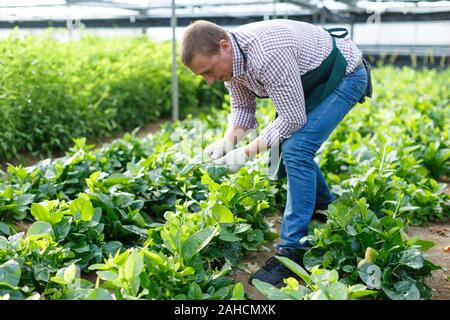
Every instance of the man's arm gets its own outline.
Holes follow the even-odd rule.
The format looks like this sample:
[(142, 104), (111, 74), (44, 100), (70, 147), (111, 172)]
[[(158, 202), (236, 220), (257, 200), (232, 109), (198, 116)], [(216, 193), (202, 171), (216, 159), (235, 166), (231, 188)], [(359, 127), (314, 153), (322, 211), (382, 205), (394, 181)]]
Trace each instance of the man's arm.
[(224, 136), (226, 138), (233, 142), (233, 146), (240, 142), (251, 130), (252, 129), (245, 128), (241, 126), (232, 125), (230, 124)]
[(255, 156), (257, 154), (265, 151), (271, 147), (267, 144), (267, 142), (266, 144), (262, 138), (258, 137), (245, 147), (244, 148), (245, 153), (247, 157), (247, 158), (251, 158)]
[(246, 136), (250, 130), (259, 126), (255, 116), (256, 104), (255, 95), (247, 88), (241, 84), (236, 82), (225, 82), (225, 85), (230, 93), (231, 110), (228, 121), (228, 128), (223, 138), (207, 146), (204, 151), (211, 159), (216, 160), (233, 150), (234, 146)]
[[(304, 95), (298, 65), (294, 57), (290, 48), (284, 48), (267, 54), (264, 58), (264, 66), (261, 70), (260, 78), (265, 84), (267, 92), (274, 104), (278, 114), (278, 118), (276, 119), (263, 130), (259, 137), (243, 148), (247, 157), (250, 158), (257, 154), (265, 151), (273, 145), (277, 145), (290, 136), (299, 129), (306, 123), (306, 116)], [(248, 127), (247, 122), (251, 123), (254, 118), (254, 110), (256, 103), (252, 101), (252, 112), (248, 113), (246, 109), (240, 109), (236, 102), (243, 99), (236, 99), (232, 105), (239, 115), (233, 117), (226, 135), (234, 142), (234, 145), (242, 139), (249, 130), (242, 126), (241, 127), (238, 119), (244, 119), (245, 126)], [(240, 86), (233, 88), (237, 91), (235, 97), (249, 97), (247, 89)]]
[(239, 142), (253, 129), (259, 126), (255, 116), (256, 108), (256, 99), (255, 94), (242, 84), (237, 82), (226, 82), (225, 85), (228, 88), (230, 95), (231, 112), (229, 116), (229, 121), (228, 128), (224, 136), (226, 138), (233, 142), (233, 147)]
[[(234, 173), (238, 172), (249, 158), (252, 157), (258, 153), (266, 150), (269, 146), (260, 138), (258, 138), (253, 141), (247, 146), (234, 149), (221, 158), (215, 160), (214, 163), (221, 165), (226, 165), (230, 173)], [(243, 135), (248, 131), (241, 127), (237, 128), (235, 127), (229, 130), (230, 136), (235, 139), (240, 138), (242, 139)]]

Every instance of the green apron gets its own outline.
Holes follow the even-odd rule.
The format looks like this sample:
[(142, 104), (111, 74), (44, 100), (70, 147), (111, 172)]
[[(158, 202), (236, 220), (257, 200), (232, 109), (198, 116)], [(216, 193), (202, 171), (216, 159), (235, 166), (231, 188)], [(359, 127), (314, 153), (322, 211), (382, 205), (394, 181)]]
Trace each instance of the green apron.
[[(332, 36), (333, 48), (329, 55), (322, 63), (319, 67), (304, 74), (301, 78), (305, 99), (306, 112), (308, 113), (314, 108), (326, 97), (336, 89), (345, 75), (347, 63), (344, 57), (336, 45), (335, 38), (344, 38), (349, 32), (344, 28), (333, 28), (331, 29), (325, 29)], [(283, 178), (287, 176), (285, 167), (282, 160), (282, 154), (279, 150), (281, 146), (278, 146), (278, 151), (271, 149), (270, 151), (268, 164), (269, 168), (268, 174), (270, 179), (275, 180)], [(273, 160), (273, 152), (278, 152), (280, 155)], [(340, 32), (342, 31), (345, 33), (338, 35), (333, 34), (333, 32)]]

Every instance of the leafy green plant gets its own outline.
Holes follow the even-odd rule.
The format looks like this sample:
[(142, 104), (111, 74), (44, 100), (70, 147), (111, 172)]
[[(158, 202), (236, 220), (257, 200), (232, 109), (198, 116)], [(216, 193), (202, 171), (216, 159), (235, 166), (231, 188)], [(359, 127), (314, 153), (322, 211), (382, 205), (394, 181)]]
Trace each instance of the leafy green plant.
[[(142, 139), (137, 138), (135, 131), (96, 150), (85, 138), (73, 139), (74, 144), (62, 158), (41, 161), (30, 167), (8, 165), (7, 173), (0, 173), (0, 234), (9, 238), (0, 237), (0, 270), (7, 281), (0, 285), (1, 299), (246, 299), (242, 284), (235, 284), (227, 275), (246, 251), (254, 251), (267, 240), (276, 238), (276, 234), (268, 231), (264, 216), (285, 202), (286, 179), (273, 183), (264, 174), (266, 155), (257, 157), (235, 175), (228, 175), (224, 168), (192, 160), (208, 144), (225, 132), (228, 100), (226, 96), (223, 107), (214, 113), (165, 124), (159, 132)], [(326, 225), (313, 224), (307, 239), (311, 247), (303, 256), (303, 263), (309, 273), (299, 272), (308, 281), (305, 287), (292, 278), (281, 291), (266, 287), (272, 297), (311, 299), (358, 298), (369, 294), (377, 298), (402, 299), (427, 299), (432, 295), (424, 280), (437, 267), (424, 258), (432, 243), (418, 239), (407, 239), (404, 230), (408, 225), (449, 216), (449, 196), (443, 193), (443, 184), (434, 179), (447, 175), (449, 127), (446, 121), (448, 89), (432, 82), (446, 80), (446, 72), (401, 70), (395, 89), (406, 94), (394, 95), (386, 78), (395, 72), (388, 67), (375, 71), (380, 91), (377, 97), (353, 109), (323, 146), (317, 160), (340, 199), (328, 208)], [(70, 83), (79, 87), (79, 96), (70, 91), (69, 83), (65, 83), (67, 92), (82, 109), (72, 111), (77, 128), (106, 133), (141, 119), (138, 113), (124, 106), (134, 102), (141, 108), (140, 93), (149, 101), (154, 98), (146, 86), (135, 86), (136, 82), (145, 79), (155, 85), (170, 74), (163, 70), (164, 76), (134, 78), (134, 67), (120, 62), (136, 48), (145, 51), (154, 45), (142, 39), (119, 48), (114, 44), (99, 53), (95, 38), (84, 38), (81, 43), (68, 45), (88, 48), (88, 55), (70, 66)], [(260, 101), (257, 116), (260, 123), (267, 123), (273, 119), (273, 107)], [(12, 131), (12, 118), (18, 120), (26, 108), (13, 110), (2, 124)], [(198, 104), (199, 88), (189, 84), (188, 103)], [(156, 105), (169, 110), (165, 98), (168, 88), (162, 86)], [(28, 53), (37, 48), (18, 41), (7, 44)], [(9, 90), (6, 101), (0, 98), (0, 113), (5, 111), (5, 101), (17, 107)], [(63, 137), (65, 128), (56, 124), (48, 135)], [(95, 284), (83, 279), (85, 272), (94, 272), (98, 275)], [(93, 64), (100, 67), (75, 77), (80, 68)], [(89, 128), (89, 122), (79, 123), (86, 113), (97, 122)], [(36, 119), (43, 112), (37, 112), (30, 118), (43, 128), (48, 128)], [(158, 59), (168, 59), (161, 50), (155, 57), (155, 69)], [(200, 134), (203, 138), (201, 145), (191, 144)], [(55, 93), (59, 109), (64, 98)], [(47, 101), (44, 93), (36, 107)], [(25, 237), (16, 231), (28, 228)], [(95, 77), (96, 81), (85, 82), (86, 77)], [(47, 133), (38, 134), (36, 138), (45, 139)], [(123, 72), (123, 76), (113, 79), (112, 75)], [(109, 70), (109, 74), (98, 74), (99, 70)], [(30, 86), (37, 80), (30, 74)], [(60, 61), (62, 71), (68, 65)], [(156, 107), (150, 114), (160, 114)], [(418, 91), (434, 93), (417, 95)], [(31, 140), (24, 134), (23, 141)]]
[(0, 236), (0, 295), (9, 299), (40, 299), (52, 276), (65, 264), (69, 264), (73, 256), (69, 250), (60, 246), (55, 242), (47, 234), (40, 232), (36, 226), (25, 238), (23, 231), (7, 238)]
[[(370, 289), (381, 289), (385, 297), (398, 299), (405, 295), (403, 291), (406, 282), (414, 293), (410, 298), (430, 298), (431, 292), (423, 279), (439, 267), (424, 258), (423, 252), (435, 245), (431, 242), (417, 239), (408, 239), (404, 231), (405, 224), (400, 220), (388, 215), (379, 218), (368, 208), (364, 198), (353, 202), (348, 198), (344, 198), (329, 207), (327, 212), (328, 220), (326, 224), (318, 226), (314, 229), (314, 233), (303, 239), (309, 241), (311, 248), (303, 255), (303, 264), (309, 270), (318, 265), (336, 270), (346, 283), (355, 284), (362, 281), (368, 285)], [(370, 287), (369, 278), (377, 284)]]
[[(170, 115), (171, 69), (170, 53), (171, 47), (169, 43), (153, 43), (146, 36), (106, 38), (85, 34), (78, 40), (65, 42), (58, 41), (54, 30), (43, 34), (22, 37), (16, 31), (0, 42), (0, 116), (3, 120), (0, 126), (0, 160), (11, 160), (19, 158), (24, 151), (41, 157), (48, 156), (55, 151), (64, 151), (72, 142), (72, 138), (81, 137), (97, 137), (108, 136), (118, 131), (131, 130), (161, 117)], [(217, 82), (211, 91), (202, 80), (193, 76), (186, 68), (182, 68), (180, 62), (179, 74), (180, 105), (187, 107), (181, 109), (182, 115), (186, 109), (193, 113), (199, 106), (222, 105), (225, 87)]]
[(322, 269), (317, 266), (310, 269), (311, 275), (296, 263), (288, 258), (276, 256), (285, 266), (293, 272), (301, 279), (305, 286), (299, 284), (298, 280), (292, 277), (284, 279), (285, 286), (280, 289), (270, 284), (257, 279), (253, 279), (252, 283), (258, 290), (270, 299), (275, 300), (350, 300), (359, 298), (374, 294), (377, 291), (367, 290), (366, 286), (360, 284), (349, 286), (339, 281), (338, 271), (334, 270), (330, 270)]

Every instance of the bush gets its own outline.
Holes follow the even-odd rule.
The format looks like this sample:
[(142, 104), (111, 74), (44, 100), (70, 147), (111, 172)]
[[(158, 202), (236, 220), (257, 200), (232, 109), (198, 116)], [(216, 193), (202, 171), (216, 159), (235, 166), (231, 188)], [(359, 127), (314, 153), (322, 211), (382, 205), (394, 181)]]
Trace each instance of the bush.
[[(80, 136), (95, 137), (108, 136), (115, 132), (132, 129), (171, 114), (171, 48), (169, 43), (154, 43), (144, 36), (135, 37), (105, 38), (90, 35), (84, 36), (78, 41), (61, 42), (55, 39), (53, 31), (44, 34), (20, 38), (17, 33), (13, 33), (6, 39), (0, 42), (0, 142), (0, 160), (11, 160), (19, 157), (23, 152), (44, 156), (50, 156), (51, 152), (64, 150), (73, 143), (71, 138)], [(221, 106), (225, 89), (221, 83), (206, 89), (204, 81), (179, 64), (178, 68), (179, 84), (179, 102), (181, 115), (212, 105)]]

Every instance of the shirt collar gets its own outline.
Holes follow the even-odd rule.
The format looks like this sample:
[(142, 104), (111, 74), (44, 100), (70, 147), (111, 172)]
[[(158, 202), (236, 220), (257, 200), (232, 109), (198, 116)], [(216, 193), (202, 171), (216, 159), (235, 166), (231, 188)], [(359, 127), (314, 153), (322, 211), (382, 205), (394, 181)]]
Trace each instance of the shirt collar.
[(230, 33), (229, 37), (230, 36), (232, 47), (232, 60), (233, 58), (232, 64), (233, 74), (233, 78), (238, 77), (245, 73), (244, 62), (243, 56), (242, 55), (238, 47), (238, 45), (234, 39), (234, 38)]

